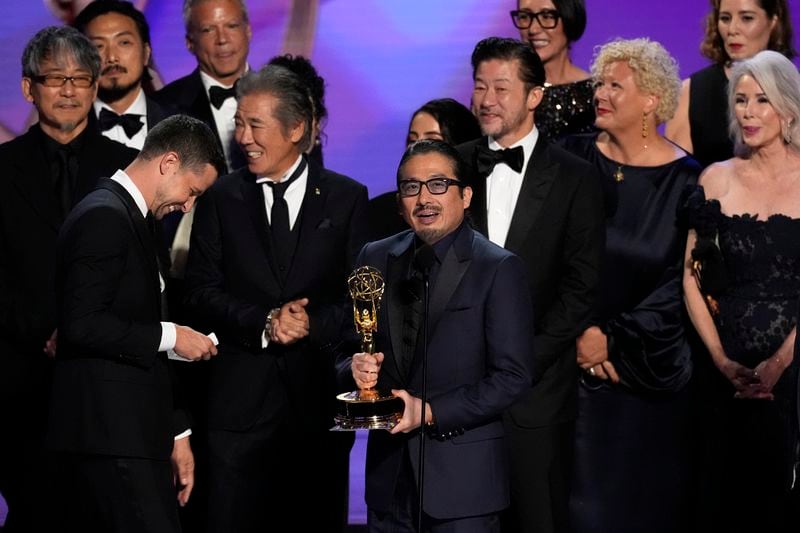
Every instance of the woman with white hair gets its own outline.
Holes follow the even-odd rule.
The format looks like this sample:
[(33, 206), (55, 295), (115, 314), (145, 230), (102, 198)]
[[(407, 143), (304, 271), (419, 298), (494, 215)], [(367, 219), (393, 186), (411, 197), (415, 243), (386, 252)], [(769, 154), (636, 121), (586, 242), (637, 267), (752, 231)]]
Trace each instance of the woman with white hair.
[(701, 185), (689, 200), (691, 230), (687, 239), (684, 279), (685, 300), (692, 320), (721, 378), (715, 389), (714, 411), (708, 422), (713, 425), (709, 478), (718, 486), (702, 492), (713, 497), (705, 503), (714, 526), (724, 531), (798, 531), (797, 503), (789, 504), (795, 480), (798, 457), (797, 381), (798, 376), (795, 346), (798, 298), (800, 291), (800, 76), (792, 63), (778, 52), (763, 51), (733, 68), (728, 99), (731, 135), (734, 141), (736, 157), (709, 167), (700, 178)]
[(571, 509), (575, 533), (609, 531), (616, 533), (685, 531), (688, 514), (688, 395), (686, 386), (691, 376), (691, 351), (685, 336), (681, 290), (681, 266), (685, 236), (677, 224), (677, 212), (685, 185), (695, 183), (701, 168), (682, 149), (665, 139), (656, 128), (675, 113), (680, 85), (677, 63), (659, 43), (645, 39), (614, 40), (601, 48), (593, 62), (595, 125), (601, 132), (565, 139), (564, 147), (594, 164), (616, 198), (616, 208), (607, 219), (605, 260), (593, 318), (577, 341), (577, 363), (583, 371), (579, 389), (574, 482)]

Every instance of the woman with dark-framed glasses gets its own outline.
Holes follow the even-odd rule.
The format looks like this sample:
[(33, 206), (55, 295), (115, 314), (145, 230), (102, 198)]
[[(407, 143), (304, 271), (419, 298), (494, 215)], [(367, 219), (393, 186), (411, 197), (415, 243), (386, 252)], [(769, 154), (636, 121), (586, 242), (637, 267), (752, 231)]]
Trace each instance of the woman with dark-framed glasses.
[(586, 25), (586, 13), (584, 0), (517, 0), (517, 9), (511, 12), (512, 22), (519, 31), (521, 40), (528, 43), (537, 53), (544, 64), (546, 79), (543, 98), (536, 110), (536, 125), (545, 139), (554, 140), (568, 135), (594, 131), (594, 109), (592, 104), (593, 90), (590, 74), (574, 64), (571, 60), (569, 52), (572, 44), (582, 36)]

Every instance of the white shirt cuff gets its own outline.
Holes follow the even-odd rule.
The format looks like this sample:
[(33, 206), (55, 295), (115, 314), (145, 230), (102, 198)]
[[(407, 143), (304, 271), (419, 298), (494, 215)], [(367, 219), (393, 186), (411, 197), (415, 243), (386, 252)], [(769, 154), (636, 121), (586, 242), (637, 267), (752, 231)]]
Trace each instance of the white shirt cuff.
[(174, 439), (176, 441), (185, 438), (189, 437), (192, 433), (192, 429), (188, 429), (183, 432), (175, 436)]
[(175, 324), (170, 322), (161, 322), (162, 331), (158, 352), (164, 352), (168, 350), (174, 349), (176, 342), (177, 335), (176, 332)]

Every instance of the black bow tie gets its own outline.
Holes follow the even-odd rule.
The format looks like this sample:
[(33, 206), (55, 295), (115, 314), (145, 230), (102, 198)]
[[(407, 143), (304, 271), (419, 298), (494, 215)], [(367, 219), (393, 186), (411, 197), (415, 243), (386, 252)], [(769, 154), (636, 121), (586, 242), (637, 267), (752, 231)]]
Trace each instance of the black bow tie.
[(119, 115), (105, 108), (100, 110), (99, 119), (99, 124), (102, 131), (106, 131), (117, 125), (120, 125), (129, 139), (138, 133), (144, 125), (141, 120), (141, 115), (133, 114), (127, 114)]
[(477, 145), (474, 154), (475, 160), (475, 164), (478, 174), (486, 176), (490, 175), (498, 163), (505, 163), (513, 170), (518, 173), (522, 171), (524, 160), (524, 152), (522, 146), (501, 150), (490, 150), (487, 146)]
[(236, 85), (228, 89), (218, 86), (213, 86), (209, 88), (209, 98), (211, 103), (216, 109), (220, 109), (224, 102), (229, 98), (235, 98), (236, 94)]

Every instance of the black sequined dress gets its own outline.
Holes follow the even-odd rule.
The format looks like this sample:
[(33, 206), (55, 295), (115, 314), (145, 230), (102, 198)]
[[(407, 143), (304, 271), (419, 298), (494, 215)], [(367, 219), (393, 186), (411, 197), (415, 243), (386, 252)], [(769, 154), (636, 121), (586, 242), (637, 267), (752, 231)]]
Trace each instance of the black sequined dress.
[(545, 86), (543, 99), (535, 111), (535, 121), (541, 135), (549, 141), (554, 141), (569, 135), (597, 131), (594, 126), (595, 116), (593, 101), (593, 84), (591, 79), (581, 80), (581, 81), (563, 84)]
[[(798, 359), (797, 355), (783, 374), (773, 389), (775, 400), (734, 400), (734, 387), (718, 373), (716, 381), (708, 383), (713, 392), (709, 421), (712, 456), (708, 458), (710, 487), (702, 492), (712, 495), (708, 520), (717, 527), (724, 523), (727, 531), (785, 531), (786, 509), (797, 455), (798, 437), (797, 395)], [(727, 357), (749, 368), (754, 368), (764, 360), (774, 355), (796, 324), (800, 279), (800, 220), (777, 214), (762, 220), (757, 214), (724, 215), (717, 200), (706, 201), (699, 186), (689, 199), (696, 212), (690, 215), (699, 236), (717, 236), (728, 277), (728, 289), (718, 298), (720, 311), (715, 320), (718, 333)]]

